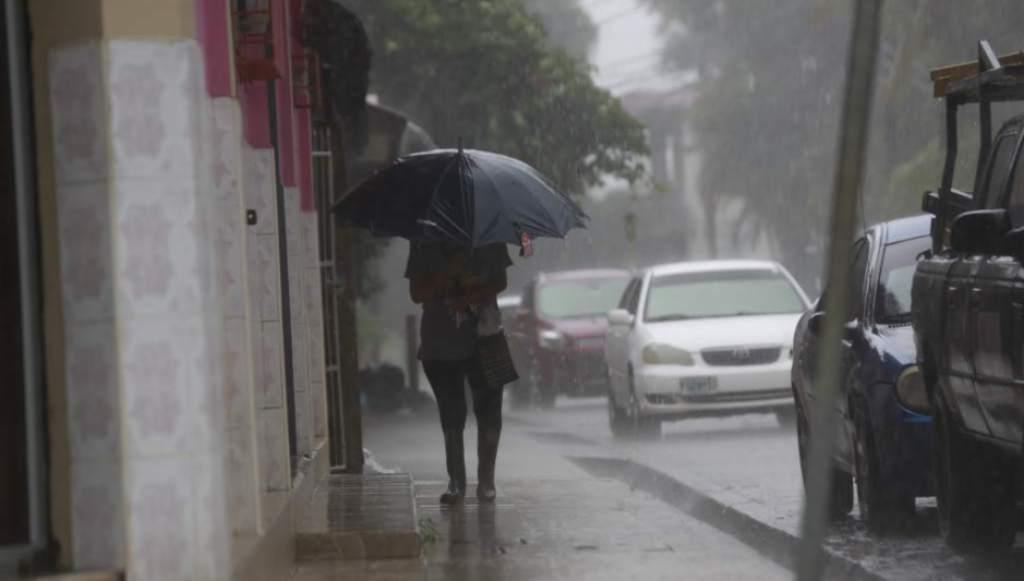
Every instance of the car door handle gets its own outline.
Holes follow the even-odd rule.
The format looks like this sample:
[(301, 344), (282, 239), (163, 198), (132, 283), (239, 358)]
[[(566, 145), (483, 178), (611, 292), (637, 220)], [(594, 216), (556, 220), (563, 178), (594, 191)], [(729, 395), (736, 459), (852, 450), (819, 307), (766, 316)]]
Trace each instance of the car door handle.
[(968, 298), (970, 303), (972, 307), (977, 307), (981, 301), (982, 295), (982, 288), (974, 287), (970, 289)]
[(946, 302), (951, 306), (955, 305), (958, 301), (958, 296), (960, 291), (960, 287), (950, 286), (946, 288)]

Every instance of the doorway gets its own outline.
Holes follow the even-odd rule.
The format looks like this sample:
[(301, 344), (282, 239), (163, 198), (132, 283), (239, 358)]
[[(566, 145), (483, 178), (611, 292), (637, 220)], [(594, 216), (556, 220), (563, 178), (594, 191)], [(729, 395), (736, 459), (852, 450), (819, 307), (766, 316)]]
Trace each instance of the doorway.
[(43, 385), (40, 361), (41, 336), (36, 233), (37, 220), (32, 131), (31, 83), (28, 68), (28, 25), (24, 0), (3, 0), (0, 9), (0, 167), (0, 273), (0, 375), (0, 484), (0, 576), (34, 563), (34, 556), (45, 544), (46, 534), (43, 438)]

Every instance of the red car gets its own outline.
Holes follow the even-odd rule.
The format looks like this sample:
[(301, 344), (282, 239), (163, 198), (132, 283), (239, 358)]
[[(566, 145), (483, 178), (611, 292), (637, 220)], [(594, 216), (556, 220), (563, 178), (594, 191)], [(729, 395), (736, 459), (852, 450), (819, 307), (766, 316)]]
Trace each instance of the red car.
[(520, 403), (535, 401), (546, 408), (552, 406), (557, 395), (581, 396), (607, 394), (608, 378), (604, 354), (608, 312), (616, 307), (629, 280), (629, 271), (613, 269), (590, 269), (538, 274), (523, 290), (520, 306), (507, 325), (511, 348), (520, 372), (521, 380), (511, 388), (514, 400)]

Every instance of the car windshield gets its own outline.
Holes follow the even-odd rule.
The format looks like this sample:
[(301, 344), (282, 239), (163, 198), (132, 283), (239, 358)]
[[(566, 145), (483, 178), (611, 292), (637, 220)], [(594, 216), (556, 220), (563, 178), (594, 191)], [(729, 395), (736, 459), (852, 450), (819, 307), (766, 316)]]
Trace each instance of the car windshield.
[(737, 316), (798, 313), (804, 310), (804, 303), (789, 279), (780, 273), (768, 270), (731, 270), (725, 271), (674, 274), (654, 277), (651, 283), (645, 310), (645, 321), (650, 322)]
[(556, 281), (546, 283), (538, 289), (538, 312), (546, 318), (555, 319), (585, 318), (603, 316), (617, 305), (629, 279), (625, 277), (606, 278)]
[(879, 322), (890, 323), (901, 323), (909, 321), (911, 305), (911, 289), (917, 257), (931, 246), (930, 237), (925, 236), (893, 243), (886, 246), (879, 277), (878, 290), (876, 302), (876, 317)]

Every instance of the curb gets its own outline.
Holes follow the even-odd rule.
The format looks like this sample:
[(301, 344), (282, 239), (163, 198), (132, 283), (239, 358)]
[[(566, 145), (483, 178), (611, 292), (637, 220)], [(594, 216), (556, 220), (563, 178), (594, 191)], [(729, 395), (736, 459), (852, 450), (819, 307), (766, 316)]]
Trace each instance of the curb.
[[(665, 502), (687, 514), (741, 541), (766, 557), (791, 571), (795, 571), (794, 558), (799, 541), (798, 537), (780, 529), (770, 526), (687, 485), (664, 473), (629, 460), (598, 457), (569, 457), (570, 460), (592, 475), (599, 477), (616, 479)], [(863, 581), (886, 581), (885, 577), (865, 569), (862, 564), (823, 547), (826, 567), (823, 578)]]
[(414, 558), (420, 555), (421, 544), (417, 516), (414, 483), (410, 473), (397, 473), (385, 474), (332, 474), (323, 481), (306, 507), (295, 536), (295, 561), (302, 562), (325, 560), (369, 560)]

